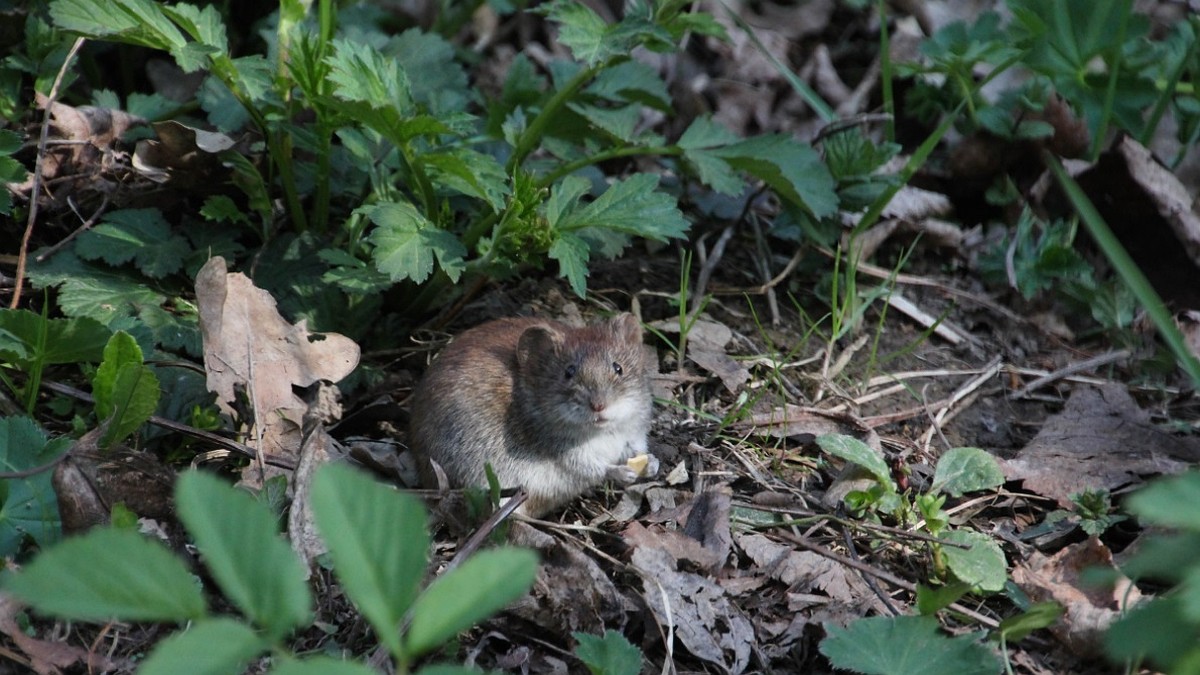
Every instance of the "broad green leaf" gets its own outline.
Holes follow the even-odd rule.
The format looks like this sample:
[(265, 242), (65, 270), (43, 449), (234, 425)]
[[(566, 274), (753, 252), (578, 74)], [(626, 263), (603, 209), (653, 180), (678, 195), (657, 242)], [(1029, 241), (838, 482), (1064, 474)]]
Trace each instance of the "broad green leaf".
[[(10, 334), (9, 341), (16, 340), (22, 345), (22, 349), (6, 349), (0, 343), (0, 358), (23, 364), (38, 362), (46, 364), (93, 363), (101, 360), (105, 345), (112, 335), (111, 331), (91, 318), (45, 319), (38, 314), (25, 309), (2, 309), (0, 313), (0, 329)], [(43, 344), (41, 336), (45, 332), (44, 347), (39, 349), (39, 345)]]
[(642, 670), (643, 656), (641, 651), (617, 631), (607, 630), (602, 637), (579, 632), (571, 633), (577, 641), (576, 656), (587, 665), (590, 671), (595, 674), (614, 675), (638, 675)]
[(101, 441), (102, 447), (110, 447), (126, 438), (148, 420), (154, 412), (161, 394), (157, 377), (151, 368), (143, 365), (126, 364), (120, 367), (117, 373), (112, 392), (112, 402), (114, 407), (110, 420), (110, 426)]
[(573, 291), (582, 299), (586, 294), (586, 282), (588, 275), (589, 246), (584, 240), (570, 232), (566, 232), (561, 235), (551, 246), (548, 252), (549, 257), (559, 262), (560, 275), (568, 279)]
[[(1200, 534), (1193, 531), (1186, 531), (1170, 537), (1150, 537), (1138, 545), (1137, 553), (1121, 566), (1122, 572), (1127, 576), (1134, 579), (1152, 579), (1163, 582), (1180, 583), (1192, 568), (1195, 561), (1200, 560)], [(1155, 524), (1154, 518), (1142, 517), (1141, 522), (1146, 525)]]
[(10, 155), (15, 153), (21, 148), (22, 142), (20, 135), (8, 129), (0, 130), (0, 155)]
[(787, 136), (777, 134), (760, 136), (721, 147), (711, 148), (707, 153), (724, 160), (736, 169), (744, 171), (765, 183), (784, 199), (806, 210), (819, 219), (836, 213), (838, 203), (833, 178), (814, 150)]
[(656, 69), (640, 61), (630, 60), (605, 69), (584, 89), (587, 94), (601, 97), (615, 101), (636, 102), (665, 111), (670, 109), (672, 98), (665, 83)]
[(1190, 471), (1181, 475), (1158, 479), (1129, 496), (1125, 501), (1127, 510), (1146, 522), (1161, 526), (1181, 528), (1193, 532), (1200, 531), (1200, 508), (1181, 508), (1181, 505), (1193, 505), (1200, 504), (1200, 472)]
[(679, 139), (677, 145), (684, 150), (684, 157), (695, 169), (701, 181), (719, 193), (733, 195), (741, 193), (745, 187), (745, 183), (726, 160), (710, 153), (706, 150), (735, 143), (739, 140), (737, 136), (723, 126), (706, 116), (696, 118)]
[(965, 493), (993, 488), (1003, 484), (1004, 476), (995, 458), (982, 449), (969, 447), (957, 447), (947, 451), (939, 458), (932, 483), (931, 491), (940, 490), (952, 496), (957, 497)]
[(119, 265), (132, 261), (143, 273), (152, 278), (161, 278), (179, 271), (182, 267), (183, 259), (191, 250), (183, 236), (174, 234), (159, 210), (148, 208), (119, 210), (106, 215), (102, 223), (80, 235), (76, 249), (81, 258), (92, 260), (101, 259), (110, 265)]
[(1003, 551), (993, 539), (982, 533), (968, 530), (955, 530), (941, 534), (941, 539), (949, 543), (970, 546), (966, 549), (955, 546), (943, 546), (942, 550), (945, 557), (947, 566), (956, 578), (984, 592), (997, 592), (1002, 590), (1007, 579), (1006, 572), (1006, 561)]
[(493, 212), (498, 212), (504, 208), (505, 199), (509, 193), (506, 174), (503, 168), (495, 158), (466, 148), (456, 147), (443, 152), (424, 153), (418, 160), (430, 169), (430, 178), (437, 185), (486, 202)]
[(208, 618), (200, 621), (158, 643), (137, 670), (139, 675), (223, 675), (242, 672), (248, 661), (272, 646), (245, 623), (229, 618)]
[(415, 658), (437, 647), (450, 638), (496, 612), (527, 592), (534, 580), (538, 563), (536, 554), (529, 550), (510, 548), (484, 550), (474, 555), (459, 567), (444, 574), (433, 582), (418, 598), (412, 608), (412, 621), (405, 639), (405, 647), (410, 657)]
[(101, 37), (164, 50), (183, 46), (186, 42), (183, 36), (173, 24), (166, 19), (158, 5), (150, 0), (54, 0), (50, 5), (49, 14), (57, 27), (91, 37)]
[(1171, 667), (1186, 658), (1195, 658), (1195, 653), (1200, 650), (1195, 637), (1195, 619), (1189, 620), (1181, 597), (1168, 595), (1151, 600), (1135, 607), (1111, 626), (1105, 638), (1105, 651), (1112, 657), (1121, 661), (1143, 660), (1149, 658), (1159, 672), (1196, 672), (1175, 670)]
[(589, 227), (603, 228), (664, 242), (671, 238), (678, 238), (685, 235), (689, 224), (683, 217), (674, 198), (655, 189), (659, 180), (657, 175), (643, 173), (615, 183), (594, 201), (580, 208), (573, 209), (556, 222), (551, 219), (551, 224), (563, 232)]
[[(15, 556), (19, 551), (25, 537), (30, 537), (43, 548), (57, 542), (61, 536), (61, 522), (56, 494), (52, 482), (53, 466), (47, 470), (22, 478), (0, 479), (0, 556)], [(46, 466), (70, 448), (71, 438), (65, 437), (49, 440), (43, 430), (30, 418), (13, 416), (0, 419), (0, 472), (18, 472)]]
[(368, 207), (362, 210), (377, 226), (368, 239), (375, 247), (372, 256), (377, 268), (390, 276), (393, 282), (410, 279), (417, 283), (423, 282), (432, 274), (434, 257), (453, 282), (458, 280), (464, 266), (463, 259), (467, 252), (461, 242), (450, 232), (440, 229), (417, 210), (412, 204), (405, 202), (391, 202)]
[[(337, 660), (326, 656), (318, 656), (301, 660), (289, 660), (270, 670), (268, 675), (376, 675), (377, 671), (361, 663)], [(477, 674), (479, 672), (470, 668), (465, 671)]]
[(202, 9), (186, 3), (180, 3), (173, 5), (162, 5), (162, 11), (195, 40), (219, 53), (227, 53), (229, 49), (225, 25), (216, 7), (210, 4)]
[(625, 105), (617, 107), (603, 107), (582, 103), (568, 103), (568, 108), (585, 118), (589, 123), (619, 140), (626, 143), (633, 143), (636, 128), (640, 119), (641, 107), (636, 105)]
[(932, 617), (901, 616), (897, 617), (873, 617), (855, 620), (844, 628), (832, 623), (824, 623), (827, 636), (819, 645), (820, 650), (836, 668), (871, 675), (996, 675), (1002, 671), (1002, 665), (995, 653), (980, 644), (983, 632), (954, 637), (943, 634), (936, 619)]
[(958, 581), (947, 585), (932, 587), (921, 584), (917, 584), (917, 606), (919, 614), (927, 616), (932, 616), (949, 606), (971, 590), (971, 585), (964, 582)]
[(1065, 611), (1064, 607), (1056, 602), (1047, 601), (1034, 604), (1027, 610), (1017, 615), (1009, 617), (1000, 622), (999, 632), (1011, 643), (1021, 640), (1034, 631), (1049, 627), (1056, 623)]
[(6, 578), (4, 588), (43, 613), (74, 620), (107, 621), (115, 618), (125, 621), (184, 621), (200, 618), (206, 610), (200, 586), (181, 560), (161, 544), (133, 531), (97, 528), (81, 536), (70, 538), (42, 552), (18, 574)]
[(180, 475), (176, 485), (176, 503), (180, 518), (203, 555), (207, 567), (225, 595), (257, 625), (265, 629), (267, 639), (275, 641), (311, 620), (311, 596), (302, 564), (278, 532), (274, 514), (265, 506), (243, 491), (237, 489), (206, 473), (194, 470)]
[(861, 441), (848, 435), (838, 434), (826, 434), (816, 438), (815, 442), (825, 452), (862, 467), (871, 473), (879, 483), (891, 492), (896, 492), (897, 488), (887, 464), (877, 451)]
[(106, 419), (113, 414), (115, 407), (113, 396), (118, 373), (123, 366), (134, 366), (139, 367), (143, 365), (143, 353), (135, 340), (127, 332), (117, 330), (108, 341), (103, 352), (103, 359), (92, 380), (92, 390), (97, 416), (101, 419)]
[(419, 500), (389, 488), (363, 474), (343, 465), (327, 465), (317, 473), (312, 486), (312, 507), (316, 523), (327, 545), (336, 572), (345, 590), (374, 629), (377, 637), (395, 655), (401, 651), (400, 629), (405, 613), (412, 604), (425, 573), (430, 542), (425, 511)]

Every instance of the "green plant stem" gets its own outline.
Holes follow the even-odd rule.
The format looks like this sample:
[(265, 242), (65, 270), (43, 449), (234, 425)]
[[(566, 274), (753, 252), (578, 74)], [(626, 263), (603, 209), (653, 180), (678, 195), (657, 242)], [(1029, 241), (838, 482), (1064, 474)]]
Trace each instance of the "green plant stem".
[(541, 141), (546, 127), (574, 95), (604, 69), (627, 59), (627, 56), (616, 59), (611, 59), (601, 64), (583, 69), (569, 80), (564, 86), (555, 93), (521, 135), (506, 165), (506, 172), (511, 176)]
[(1093, 238), (1154, 323), (1163, 339), (1181, 366), (1197, 386), (1200, 386), (1200, 362), (1190, 350), (1167, 308), (1148, 280), (1126, 251), (1090, 200), (1053, 154), (1044, 150), (1042, 158), (1061, 186)]
[(880, 56), (881, 64), (880, 81), (884, 112), (887, 116), (886, 129), (886, 140), (890, 143), (895, 143), (895, 110), (892, 77), (893, 79), (892, 64), (890, 58), (890, 38), (887, 23), (887, 0), (878, 0), (877, 7), (880, 23)]
[[(1097, 160), (1103, 146), (1112, 117), (1112, 113), (1117, 93), (1117, 84), (1123, 63), (1123, 49), (1129, 19), (1132, 13), (1132, 0), (1125, 0), (1123, 4), (1124, 10), (1118, 31), (1116, 46), (1112, 51), (1112, 59), (1103, 108), (1098, 127), (1092, 139), (1092, 145), (1090, 156), (1092, 163)], [(1064, 8), (1066, 3), (1060, 3)]]
[(1197, 26), (1200, 22), (1193, 15), (1188, 25), (1192, 30), (1192, 39), (1189, 46), (1171, 72), (1169, 78), (1160, 94), (1153, 110), (1147, 119), (1142, 131), (1138, 136), (1138, 141), (1143, 145), (1148, 146), (1169, 103), (1177, 91), (1182, 77), (1188, 65), (1195, 57), (1198, 43)]
[(552, 171), (541, 178), (536, 183), (539, 188), (547, 188), (561, 178), (582, 168), (618, 158), (634, 156), (683, 156), (683, 150), (677, 146), (661, 146), (649, 147), (627, 146), (597, 153), (588, 157), (578, 159), (567, 163)]

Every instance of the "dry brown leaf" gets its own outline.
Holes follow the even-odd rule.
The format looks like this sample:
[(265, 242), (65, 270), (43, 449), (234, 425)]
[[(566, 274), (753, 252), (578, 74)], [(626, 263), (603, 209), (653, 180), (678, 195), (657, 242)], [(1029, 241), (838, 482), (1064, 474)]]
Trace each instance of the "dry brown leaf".
[(225, 134), (207, 131), (188, 126), (173, 120), (153, 123), (157, 138), (140, 140), (136, 145), (133, 158), (133, 166), (139, 173), (156, 182), (172, 180), (174, 185), (185, 188), (200, 185), (208, 186), (222, 182), (229, 171), (223, 164), (217, 153), (236, 147), (236, 141)]
[(1046, 421), (1038, 435), (1011, 460), (1001, 463), (1009, 480), (1023, 480), (1025, 489), (1056, 500), (1064, 507), (1070, 508), (1070, 495), (1089, 488), (1113, 490), (1122, 486), (1140, 483), (1148, 477), (1181, 472), (1200, 461), (1200, 441), (1194, 438), (1174, 436), (1153, 425), (1147, 412), (1139, 408), (1122, 384), (1108, 384), (1102, 387), (1078, 387), (1074, 389), (1062, 412)]
[[(719, 378), (728, 391), (735, 393), (751, 376), (747, 368), (727, 354), (726, 347), (732, 340), (733, 332), (728, 326), (711, 320), (698, 319), (689, 330), (687, 337), (687, 356), (698, 366)], [(650, 323), (653, 328), (668, 334), (679, 334), (679, 321), (663, 320)]]
[[(307, 387), (321, 380), (337, 382), (353, 371), (359, 360), (359, 346), (350, 339), (336, 333), (312, 334), (303, 322), (289, 325), (278, 313), (274, 299), (240, 273), (227, 273), (224, 258), (214, 257), (198, 273), (196, 283), (208, 389), (216, 393), (218, 405), (225, 414), (235, 415), (234, 404), (240, 394), (248, 402), (253, 418), (245, 422), (258, 425), (246, 435), (262, 455), (295, 458), (299, 452), (301, 424), (308, 406), (293, 391), (293, 387)], [(255, 476), (254, 485), (270, 476)]]
[(1200, 266), (1200, 216), (1195, 209), (1193, 195), (1176, 177), (1172, 172), (1158, 163), (1147, 149), (1131, 137), (1125, 136), (1118, 145), (1116, 150), (1125, 160), (1131, 179), (1142, 188), (1161, 216), (1170, 226), (1175, 236), (1182, 245), (1195, 265)]
[(309, 431), (301, 447), (299, 460), (291, 481), (293, 497), (288, 513), (288, 537), (292, 547), (305, 563), (306, 573), (311, 572), (317, 557), (327, 552), (328, 548), (319, 533), (312, 511), (310, 498), (311, 484), (316, 471), (320, 466), (328, 462), (333, 454), (330, 449), (334, 441), (328, 434), (322, 424), (315, 424)]
[(649, 544), (635, 547), (630, 562), (643, 578), (643, 596), (664, 633), (671, 627), (676, 637), (693, 656), (716, 665), (729, 673), (741, 673), (748, 667), (755, 638), (752, 624), (731, 601), (723, 588), (711, 579), (694, 573), (676, 570), (677, 560), (665, 549)]
[(1052, 600), (1063, 606), (1065, 611), (1062, 619), (1050, 627), (1051, 632), (1063, 642), (1074, 654), (1095, 659), (1102, 654), (1102, 644), (1104, 633), (1113, 622), (1141, 600), (1142, 594), (1127, 578), (1120, 576), (1120, 582), (1111, 588), (1102, 588), (1081, 582), (1080, 577), (1087, 568), (1102, 567), (1115, 571), (1111, 551), (1094, 536), (1085, 541), (1072, 545), (1048, 557), (1034, 551), (1027, 561), (1014, 566), (1012, 579), (1036, 602)]
[(63, 669), (78, 664), (84, 664), (88, 672), (110, 672), (117, 669), (131, 667), (122, 659), (114, 661), (101, 653), (91, 652), (82, 648), (63, 642), (41, 640), (27, 635), (21, 628), (16, 619), (17, 614), (24, 610), (24, 605), (7, 594), (0, 591), (0, 633), (9, 637), (12, 641), (29, 659), (24, 665), (40, 675), (59, 675)]
[[(81, 172), (86, 165), (104, 161), (105, 156), (112, 152), (114, 144), (133, 126), (146, 123), (144, 119), (119, 110), (89, 106), (75, 107), (55, 102), (49, 108), (52, 126), (57, 133), (56, 139), (76, 142), (62, 145), (53, 145), (53, 152), (48, 153), (44, 160), (42, 172), (44, 177), (49, 178), (72, 172)], [(39, 92), (34, 92), (38, 108), (45, 109), (49, 99)]]

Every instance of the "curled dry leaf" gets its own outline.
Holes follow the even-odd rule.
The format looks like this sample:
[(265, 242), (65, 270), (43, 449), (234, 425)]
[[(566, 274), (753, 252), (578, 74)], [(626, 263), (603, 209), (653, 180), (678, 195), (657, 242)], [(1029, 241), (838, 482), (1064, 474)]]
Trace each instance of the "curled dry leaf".
[(1012, 579), (1033, 599), (1038, 602), (1052, 600), (1062, 605), (1065, 611), (1062, 619), (1050, 627), (1051, 632), (1076, 654), (1086, 658), (1100, 658), (1103, 635), (1112, 622), (1119, 618), (1141, 599), (1141, 592), (1125, 577), (1120, 575), (1118, 584), (1110, 588), (1102, 588), (1090, 583), (1082, 583), (1080, 577), (1089, 568), (1101, 567), (1114, 570), (1111, 551), (1095, 537), (1067, 547), (1050, 557), (1034, 552), (1027, 561), (1019, 564), (1012, 570)]
[(279, 315), (273, 298), (240, 273), (227, 273), (224, 258), (214, 257), (197, 274), (196, 285), (208, 388), (217, 394), (218, 405), (225, 414), (235, 416), (234, 404), (242, 394), (250, 407), (248, 425), (260, 425), (246, 434), (253, 444), (262, 443), (258, 449), (263, 455), (295, 458), (301, 446), (300, 429), (307, 406), (293, 391), (293, 387), (305, 388), (321, 380), (337, 383), (357, 366), (360, 354), (359, 346), (347, 337), (334, 333), (312, 334), (303, 322), (291, 325)]
[(227, 135), (194, 128), (172, 120), (152, 124), (158, 139), (145, 139), (138, 142), (134, 150), (133, 166), (139, 173), (156, 182), (164, 182), (174, 179), (174, 184), (180, 187), (220, 184), (229, 172), (222, 164), (217, 154), (235, 147), (236, 142)]
[[(56, 144), (54, 151), (47, 154), (43, 164), (43, 177), (48, 178), (83, 171), (91, 164), (103, 161), (104, 157), (111, 152), (115, 143), (133, 126), (146, 123), (144, 119), (121, 110), (88, 106), (75, 107), (56, 102), (49, 107), (52, 127), (57, 133), (57, 139), (76, 143)], [(49, 99), (40, 93), (35, 93), (36, 105), (44, 110)]]
[(1146, 195), (1152, 202), (1160, 215), (1170, 226), (1175, 236), (1195, 265), (1200, 267), (1200, 215), (1196, 211), (1192, 192), (1170, 171), (1155, 160), (1149, 150), (1127, 135), (1117, 145), (1116, 151), (1125, 160), (1131, 179), (1144, 190)]

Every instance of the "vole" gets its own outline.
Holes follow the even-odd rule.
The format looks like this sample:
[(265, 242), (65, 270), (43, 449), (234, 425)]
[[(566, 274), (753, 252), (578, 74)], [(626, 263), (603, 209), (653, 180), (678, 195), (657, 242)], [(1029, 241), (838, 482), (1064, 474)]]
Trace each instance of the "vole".
[(642, 342), (642, 326), (632, 314), (624, 313), (600, 324), (579, 328), (539, 318), (506, 318), (485, 323), (458, 336), (436, 357), (412, 396), (410, 444), (417, 453), (438, 462), (455, 486), (487, 486), (485, 465), (490, 463), (502, 487), (524, 487), (530, 498), (521, 508), (527, 516), (539, 517), (608, 478), (627, 485), (637, 476), (623, 461), (645, 452), (653, 407), (648, 375), (653, 362)]

